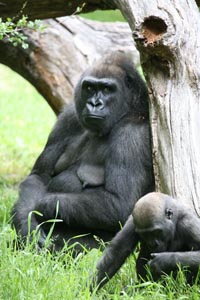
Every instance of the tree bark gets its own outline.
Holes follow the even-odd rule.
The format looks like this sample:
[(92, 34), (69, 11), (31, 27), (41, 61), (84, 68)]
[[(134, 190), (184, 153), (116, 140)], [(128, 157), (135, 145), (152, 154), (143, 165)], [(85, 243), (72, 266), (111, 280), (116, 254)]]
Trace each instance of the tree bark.
[(1, 0), (0, 5), (0, 16), (4, 21), (8, 17), (17, 19), (23, 15), (27, 15), (31, 19), (41, 19), (54, 18), (69, 15), (76, 13), (78, 7), (81, 9), (81, 12), (85, 12), (92, 11), (96, 9), (115, 9), (116, 7), (113, 1), (99, 0), (86, 0), (88, 1), (80, 0), (73, 0), (69, 1), (63, 0)]
[(150, 113), (153, 142), (153, 148), (154, 168), (156, 179), (156, 188), (157, 190), (185, 200), (199, 215), (200, 199), (200, 99), (200, 74), (199, 70), (200, 62), (200, 20), (198, 8), (194, 0), (186, 1), (179, 1), (161, 0), (152, 0), (151, 2), (144, 0), (115, 0), (115, 2), (128, 21), (134, 33), (135, 40), (141, 56), (142, 67), (145, 73), (150, 95)]
[[(31, 19), (43, 19), (54, 18), (73, 14), (77, 12), (77, 8), (79, 8), (84, 12), (93, 11), (97, 9), (116, 9), (120, 1), (108, 0), (69, 0), (71, 1), (63, 0), (0, 0), (0, 16), (4, 21), (8, 17), (19, 19), (18, 18), (23, 15), (27, 15)], [(200, 6), (200, 0), (196, 0), (197, 5)], [(173, 3), (170, 3), (170, 6), (173, 6)], [(140, 8), (143, 7), (139, 4)], [(129, 0), (130, 3), (133, 2)], [(124, 3), (122, 0), (122, 5)]]
[(29, 48), (25, 50), (20, 46), (16, 47), (5, 41), (0, 41), (0, 62), (10, 67), (32, 83), (36, 88), (44, 97), (57, 115), (65, 103), (71, 101), (73, 90), (81, 73), (94, 61), (111, 49), (114, 50), (131, 51), (136, 64), (139, 60), (139, 56), (133, 44), (131, 32), (129, 26), (125, 23), (118, 22), (114, 23), (106, 23), (96, 22), (73, 16), (62, 18), (45, 20), (44, 23), (47, 27), (44, 31), (38, 32), (31, 30), (26, 30), (25, 33), (28, 38)]

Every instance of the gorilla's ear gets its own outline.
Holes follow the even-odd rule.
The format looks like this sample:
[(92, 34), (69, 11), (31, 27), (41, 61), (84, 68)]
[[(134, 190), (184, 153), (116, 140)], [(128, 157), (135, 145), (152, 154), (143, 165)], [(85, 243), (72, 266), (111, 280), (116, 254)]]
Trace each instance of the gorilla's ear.
[(132, 88), (134, 84), (134, 80), (133, 76), (129, 75), (126, 75), (125, 80), (125, 84), (130, 90)]
[(167, 208), (165, 211), (165, 216), (168, 218), (166, 219), (171, 219), (173, 215), (173, 210), (171, 208)]

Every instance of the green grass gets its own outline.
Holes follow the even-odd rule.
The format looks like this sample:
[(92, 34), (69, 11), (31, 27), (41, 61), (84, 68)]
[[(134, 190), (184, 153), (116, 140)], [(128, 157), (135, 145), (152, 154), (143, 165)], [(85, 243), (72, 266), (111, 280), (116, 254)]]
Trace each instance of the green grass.
[(110, 22), (119, 21), (124, 22), (125, 20), (120, 11), (118, 10), (106, 10), (102, 12), (101, 10), (96, 10), (95, 12), (80, 14), (81, 16), (92, 20), (96, 20), (106, 22)]
[(31, 167), (35, 159), (43, 147), (47, 138), (49, 132), (55, 121), (55, 116), (45, 101), (30, 84), (16, 74), (11, 72), (8, 68), (1, 66), (0, 95), (0, 130), (1, 134), (0, 153), (1, 161), (0, 170), (0, 174), (4, 174), (4, 178), (0, 182), (8, 181), (17, 179), (17, 181), (20, 180), (18, 176), (23, 177)]
[[(164, 282), (154, 283), (150, 281), (139, 285), (136, 278), (134, 256), (130, 257), (115, 277), (103, 288), (97, 293), (90, 295), (87, 285), (88, 277), (94, 270), (96, 263), (101, 255), (100, 250), (92, 250), (85, 254), (81, 254), (74, 260), (70, 253), (61, 252), (53, 256), (45, 249), (39, 252), (35, 250), (34, 244), (28, 244), (23, 251), (16, 250), (13, 245), (16, 235), (10, 224), (10, 209), (17, 198), (19, 182), (29, 173), (35, 160), (45, 145), (49, 133), (55, 121), (55, 116), (45, 101), (30, 84), (6, 67), (0, 65), (0, 155), (1, 159), (0, 170), (0, 300), (80, 300), (108, 300), (184, 300), (199, 300), (200, 288), (198, 284), (191, 287), (187, 285), (181, 272), (177, 281), (167, 277)], [(95, 16), (95, 19), (102, 17)]]
[(11, 207), (17, 198), (17, 192), (18, 184), (29, 172), (36, 158), (44, 146), (49, 132), (55, 121), (55, 117), (51, 110), (42, 97), (26, 81), (4, 66), (0, 66), (1, 81), (0, 82), (0, 116), (1, 120), (0, 125), (0, 134), (1, 138), (0, 149), (1, 164), (0, 169), (0, 276), (0, 300), (42, 300), (83, 299), (81, 300), (94, 299), (102, 300), (104, 299), (115, 300), (119, 299), (128, 300), (132, 299), (137, 300), (169, 300), (173, 299), (180, 300), (186, 299), (195, 300), (199, 299), (200, 288), (197, 284), (192, 287), (187, 285), (181, 275), (177, 282), (168, 277), (166, 278), (165, 284), (149, 282), (138, 285), (135, 274), (135, 266), (134, 257), (130, 257), (115, 277), (102, 289), (96, 294), (90, 295), (89, 290), (86, 284), (89, 276), (93, 271), (97, 261), (101, 254), (100, 250), (93, 250), (84, 255), (80, 255), (74, 260), (69, 253), (65, 254), (61, 252), (53, 257), (46, 249), (38, 253), (32, 245), (27, 245), (23, 251), (18, 251), (13, 248), (13, 241), (16, 236), (9, 224), (9, 214)]

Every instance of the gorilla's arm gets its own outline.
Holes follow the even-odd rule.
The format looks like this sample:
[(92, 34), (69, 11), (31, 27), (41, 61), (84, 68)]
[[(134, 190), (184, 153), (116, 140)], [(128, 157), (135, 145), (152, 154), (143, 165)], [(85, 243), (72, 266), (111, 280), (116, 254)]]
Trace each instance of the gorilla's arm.
[(153, 259), (149, 262), (150, 269), (155, 279), (159, 278), (163, 272), (168, 274), (172, 271), (177, 269), (177, 265), (186, 266), (193, 272), (197, 272), (200, 265), (200, 220), (194, 213), (188, 212), (183, 208), (181, 213), (179, 210), (179, 217), (177, 222), (176, 233), (171, 248), (169, 252), (157, 253), (153, 253), (152, 256)]
[(145, 125), (140, 127), (135, 135), (133, 126), (128, 125), (122, 126), (119, 125), (119, 129), (111, 136), (110, 144), (108, 144), (108, 155), (105, 164), (105, 182), (104, 186), (85, 189), (81, 192), (77, 193), (55, 193), (47, 194), (38, 204), (36, 209), (44, 214), (42, 221), (55, 217), (56, 205), (59, 201), (59, 212), (58, 217), (62, 219), (69, 226), (76, 226), (91, 229), (97, 229), (115, 232), (120, 228), (119, 222), (124, 224), (133, 207), (136, 200), (148, 190), (150, 178), (152, 171), (150, 167), (146, 165), (146, 161), (151, 161), (147, 156), (148, 154), (150, 157), (149, 148), (141, 137), (147, 129)]
[[(81, 127), (77, 120), (75, 112), (74, 105), (70, 105), (60, 116), (51, 134), (50, 135), (44, 150), (38, 158), (34, 166), (30, 175), (21, 183), (20, 188), (19, 198), (13, 208), (11, 213), (13, 217), (13, 223), (18, 232), (23, 236), (26, 236), (28, 233), (28, 215), (31, 211), (36, 210), (37, 203), (47, 194), (46, 187), (51, 177), (56, 162), (61, 154), (64, 150), (67, 144), (69, 144), (71, 139), (76, 135), (76, 132), (79, 132)], [(36, 219), (34, 214), (32, 214), (31, 223), (31, 231), (36, 227), (38, 223)]]
[(93, 282), (91, 288), (92, 289), (94, 285), (98, 285), (98, 288), (102, 287), (119, 269), (126, 259), (133, 251), (139, 240), (137, 235), (134, 230), (133, 217), (129, 215), (129, 217), (123, 228), (116, 235), (113, 239), (100, 260), (97, 265), (97, 275), (93, 278)]
[[(29, 212), (35, 210), (39, 211), (44, 214), (41, 220), (37, 215), (32, 217), (32, 225), (31, 229), (34, 229), (39, 222), (56, 217), (56, 205), (59, 200), (59, 212), (58, 217), (63, 219), (64, 223), (70, 227), (76, 226), (88, 229), (101, 229), (112, 232), (118, 231), (119, 227), (119, 222), (124, 223), (132, 210), (133, 204), (152, 187), (153, 182), (151, 166), (147, 165), (147, 162), (151, 162), (150, 154), (149, 128), (147, 123), (139, 124), (131, 124), (126, 121), (118, 126), (109, 138), (111, 140), (108, 144), (108, 157), (105, 163), (105, 182), (104, 186), (93, 188), (83, 189), (83, 191), (78, 193), (47, 193), (46, 188), (50, 180), (57, 161), (67, 145), (71, 143), (76, 137), (80, 137), (80, 131), (83, 135), (83, 130), (78, 121), (73, 108), (68, 108), (59, 118), (54, 129), (51, 134), (44, 150), (37, 160), (30, 175), (24, 181), (21, 186), (20, 198), (14, 207), (13, 212), (13, 222), (17, 230), (22, 236), (26, 236), (28, 228), (27, 224)], [(136, 131), (134, 126), (137, 127)]]
[(190, 268), (188, 269), (194, 273), (196, 273), (197, 272), (200, 265), (200, 251), (188, 251), (184, 252), (167, 252), (151, 254), (153, 259), (149, 262), (150, 270), (153, 276), (154, 280), (155, 280), (159, 279), (162, 274), (170, 274), (171, 271), (174, 271), (178, 269), (178, 265)]

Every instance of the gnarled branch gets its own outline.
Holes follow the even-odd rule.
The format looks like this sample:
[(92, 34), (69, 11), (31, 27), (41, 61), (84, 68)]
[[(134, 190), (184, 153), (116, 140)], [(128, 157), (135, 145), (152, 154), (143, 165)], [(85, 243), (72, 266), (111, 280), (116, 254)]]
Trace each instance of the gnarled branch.
[(28, 38), (29, 48), (23, 50), (20, 46), (16, 47), (6, 41), (0, 41), (0, 62), (10, 67), (32, 83), (48, 102), (57, 115), (60, 111), (64, 103), (71, 101), (73, 90), (81, 73), (95, 60), (110, 50), (132, 51), (134, 60), (137, 64), (139, 60), (139, 56), (134, 46), (129, 26), (125, 23), (118, 22), (114, 23), (106, 23), (96, 22), (73, 16), (42, 21), (47, 27), (44, 31), (38, 32), (31, 30), (27, 30), (24, 32)]

